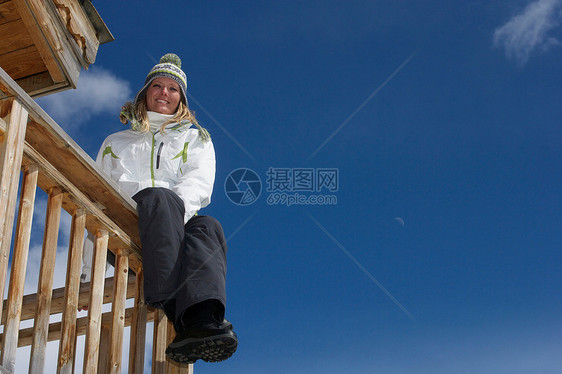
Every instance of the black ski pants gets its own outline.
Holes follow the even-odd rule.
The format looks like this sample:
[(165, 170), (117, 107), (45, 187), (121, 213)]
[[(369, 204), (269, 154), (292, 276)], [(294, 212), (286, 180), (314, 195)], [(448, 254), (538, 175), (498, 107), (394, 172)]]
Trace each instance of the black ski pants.
[(176, 326), (180, 325), (181, 314), (189, 307), (206, 300), (215, 299), (226, 305), (226, 291), (225, 286), (227, 265), (226, 260), (227, 247), (222, 228), (219, 222), (212, 217), (199, 215), (192, 217), (184, 226), (184, 204), (180, 197), (169, 189), (156, 187), (143, 189), (132, 197), (136, 201), (139, 220), (139, 230), (142, 247), (145, 299), (147, 304), (163, 309)]

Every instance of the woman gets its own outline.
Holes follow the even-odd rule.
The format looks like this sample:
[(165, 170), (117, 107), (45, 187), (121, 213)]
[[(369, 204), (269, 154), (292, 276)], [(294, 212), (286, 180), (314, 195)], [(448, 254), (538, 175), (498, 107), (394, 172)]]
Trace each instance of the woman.
[(143, 87), (137, 94), (133, 102), (125, 103), (120, 118), (124, 124), (131, 123), (131, 129), (112, 134), (103, 143), (96, 161), (118, 184), (121, 189), (136, 201), (139, 220), (139, 230), (143, 254), (145, 298), (148, 304), (161, 309), (174, 324), (176, 336), (165, 352), (170, 358), (181, 363), (193, 363), (198, 359), (210, 362), (222, 361), (230, 357), (237, 349), (237, 339), (230, 323), (224, 318), (226, 298), (225, 286), (226, 268), (226, 242), (220, 224), (213, 217), (197, 215), (197, 211), (209, 204), (215, 176), (215, 153), (208, 132), (200, 126), (189, 109), (186, 96), (187, 80), (178, 56), (168, 53), (150, 70)]

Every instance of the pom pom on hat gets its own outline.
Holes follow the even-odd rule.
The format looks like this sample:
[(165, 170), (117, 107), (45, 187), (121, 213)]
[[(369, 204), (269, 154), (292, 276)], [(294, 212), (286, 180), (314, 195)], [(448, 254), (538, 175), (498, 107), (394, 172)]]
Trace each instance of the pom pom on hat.
[(168, 53), (161, 57), (159, 63), (162, 64), (166, 63), (170, 63), (176, 66), (180, 69), (181, 69), (181, 59), (177, 55), (172, 53)]

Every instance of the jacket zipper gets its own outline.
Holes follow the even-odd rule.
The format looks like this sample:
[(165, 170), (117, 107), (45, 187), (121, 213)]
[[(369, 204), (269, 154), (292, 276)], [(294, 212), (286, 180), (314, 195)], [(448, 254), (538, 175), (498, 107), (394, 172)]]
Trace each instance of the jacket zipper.
[(156, 169), (159, 169), (160, 159), (161, 152), (164, 144), (163, 143), (162, 141), (159, 146), (157, 154)]
[(151, 158), (150, 163), (151, 179), (152, 183), (152, 187), (155, 187), (154, 167), (154, 157), (155, 139), (155, 135), (153, 132), (152, 137)]

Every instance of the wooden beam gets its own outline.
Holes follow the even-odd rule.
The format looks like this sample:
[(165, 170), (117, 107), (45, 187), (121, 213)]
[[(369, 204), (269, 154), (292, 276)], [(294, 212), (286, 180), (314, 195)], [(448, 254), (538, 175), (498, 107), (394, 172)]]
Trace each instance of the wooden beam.
[(47, 71), (45, 71), (40, 73), (29, 76), (23, 77), (25, 78), (16, 79), (17, 84), (23, 89), (32, 97), (36, 98), (42, 96), (62, 91), (71, 88), (70, 84), (66, 82), (55, 83), (50, 75)]
[[(33, 328), (26, 328), (19, 331), (18, 348), (31, 345), (33, 332)], [(60, 340), (61, 336), (61, 322), (53, 322), (49, 326), (48, 342)], [(87, 331), (88, 321), (88, 317), (81, 317), (76, 320), (76, 335), (79, 336), (85, 335)], [(130, 327), (133, 313), (133, 308), (127, 308), (125, 315), (125, 327)], [(110, 324), (111, 318), (111, 312), (107, 312), (102, 314), (102, 324), (106, 325)], [(156, 309), (149, 308), (147, 315), (147, 322), (153, 322)], [(0, 334), (0, 343), (3, 338), (3, 334)]]
[(100, 373), (107, 373), (109, 365), (110, 347), (110, 326), (102, 323), (101, 327), (100, 342), (99, 351), (100, 353), (98, 357), (97, 370)]
[[(24, 141), (28, 116), (27, 110), (17, 100), (9, 99), (0, 102), (0, 117), (5, 117), (6, 128), (2, 143), (0, 143), (0, 300), (3, 300), (6, 276), (11, 244), (11, 239), (13, 228), (21, 163), (23, 155)], [(0, 68), (0, 73), (4, 72)]]
[(165, 353), (167, 340), (166, 338), (167, 326), (167, 318), (164, 313), (162, 309), (157, 309), (154, 321), (153, 343), (152, 362), (152, 374), (166, 374), (166, 357)]
[[(180, 364), (172, 360), (166, 358), (166, 374), (189, 374), (192, 369), (193, 364)], [(173, 324), (170, 320), (168, 320), (167, 327), (167, 346), (171, 343), (175, 337), (175, 332)]]
[(80, 293), (80, 280), (82, 260), (82, 252), (85, 230), (86, 214), (84, 210), (80, 209), (74, 214), (72, 218), (67, 265), (66, 278), (64, 290), (64, 297), (61, 330), (61, 338), (59, 342), (59, 350), (57, 364), (57, 374), (69, 374), (73, 373), (74, 361), (76, 347), (75, 343), (76, 339), (76, 320), (78, 304)]
[(30, 36), (25, 25), (21, 19), (17, 19), (8, 23), (0, 23), (0, 35), (3, 35), (0, 39), (0, 55), (3, 55), (13, 51), (25, 48), (33, 45), (33, 41)]
[(11, 22), (20, 18), (19, 14), (16, 9), (15, 6), (14, 1), (0, 1), (0, 24)]
[(37, 180), (38, 171), (37, 167), (30, 167), (25, 170), (22, 186), (22, 194), (20, 200), (20, 206), (17, 225), (9, 289), (7, 303), (6, 323), (4, 326), (4, 344), (2, 348), (1, 360), (2, 366), (9, 370), (13, 371), (15, 367), (18, 334), (20, 322), (21, 310), (23, 293), (29, 248), (30, 237)]
[[(23, 296), (22, 306), (21, 321), (28, 320), (34, 318), (37, 302), (37, 293)], [(52, 294), (51, 309), (51, 315), (62, 313), (64, 308), (64, 302), (66, 286), (61, 288), (54, 289)], [(77, 307), (79, 309), (87, 307), (89, 299), (90, 283), (80, 283), (79, 293)], [(103, 304), (111, 303), (112, 299), (114, 281), (113, 276), (105, 279), (105, 286), (103, 292)], [(129, 275), (126, 298), (129, 299), (133, 298), (135, 294), (136, 282), (134, 275)], [(4, 313), (5, 315), (6, 307), (6, 301), (4, 301)], [(2, 324), (5, 324), (5, 317), (3, 315)]]
[(38, 284), (38, 297), (34, 323), (34, 330), (30, 362), (29, 373), (36, 374), (43, 373), (45, 359), (52, 293), (52, 289), (57, 248), (63, 193), (59, 187), (54, 187), (49, 192), (43, 243)]
[(37, 49), (33, 44), (29, 46), (6, 54), (0, 56), (0, 66), (14, 79), (19, 79), (27, 76), (44, 72), (46, 70)]
[(94, 63), (99, 45), (99, 41), (97, 37), (95, 29), (78, 1), (62, 0), (53, 0), (56, 7), (63, 22), (63, 27), (65, 27), (70, 37), (75, 43), (77, 55), (79, 56), (83, 67), (87, 69), (89, 65)]
[(109, 366), (106, 372), (116, 374), (121, 373), (121, 365), (123, 341), (124, 323), (125, 308), (127, 284), (128, 272), (128, 258), (125, 250), (119, 250), (116, 255), (115, 264), (115, 270), (114, 274), (115, 284), (113, 295), (112, 309), (110, 331)]
[(144, 373), (144, 367), (145, 344), (146, 336), (147, 306), (144, 300), (144, 272), (142, 268), (135, 269), (136, 274), (135, 283), (135, 302), (133, 310), (133, 314), (131, 324), (130, 342), (129, 357), (129, 373)]
[(101, 229), (95, 234), (94, 251), (92, 262), (92, 278), (91, 283), (92, 287), (88, 305), (88, 330), (86, 335), (83, 372), (95, 374), (97, 371), (99, 352), (100, 336), (103, 296), (103, 285), (107, 253), (108, 233), (106, 229)]

